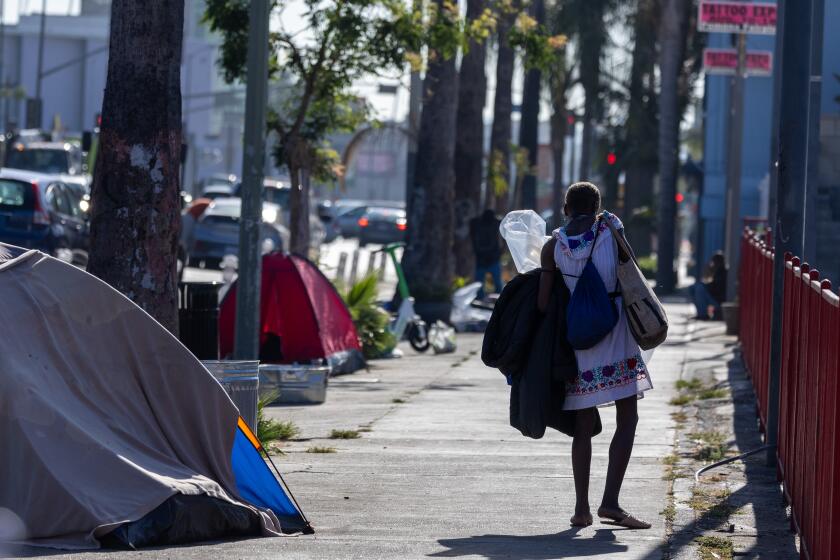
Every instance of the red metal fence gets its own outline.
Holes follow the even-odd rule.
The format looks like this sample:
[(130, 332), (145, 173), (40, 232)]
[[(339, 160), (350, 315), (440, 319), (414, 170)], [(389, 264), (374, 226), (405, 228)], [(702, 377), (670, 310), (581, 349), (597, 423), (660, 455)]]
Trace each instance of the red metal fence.
[[(802, 557), (816, 560), (840, 558), (840, 533), (835, 534), (833, 524), (840, 523), (840, 385), (837, 378), (840, 373), (840, 299), (828, 280), (820, 280), (819, 273), (788, 253), (785, 258), (777, 456), (779, 476), (792, 511), (792, 521), (801, 538)], [(747, 228), (742, 239), (739, 293), (740, 305), (740, 338), (744, 359), (757, 395), (759, 417), (763, 429), (767, 421), (773, 264), (774, 252), (766, 239)]]

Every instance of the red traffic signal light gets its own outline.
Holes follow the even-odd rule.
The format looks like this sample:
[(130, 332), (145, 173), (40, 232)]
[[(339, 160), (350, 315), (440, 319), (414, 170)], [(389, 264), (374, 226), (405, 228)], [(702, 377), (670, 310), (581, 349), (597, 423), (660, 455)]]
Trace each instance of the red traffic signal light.
[(615, 153), (613, 152), (609, 152), (606, 158), (607, 164), (611, 166), (615, 165), (617, 161), (617, 157)]
[(678, 203), (682, 203), (685, 199), (684, 195), (681, 193), (677, 193), (675, 196), (675, 201)]

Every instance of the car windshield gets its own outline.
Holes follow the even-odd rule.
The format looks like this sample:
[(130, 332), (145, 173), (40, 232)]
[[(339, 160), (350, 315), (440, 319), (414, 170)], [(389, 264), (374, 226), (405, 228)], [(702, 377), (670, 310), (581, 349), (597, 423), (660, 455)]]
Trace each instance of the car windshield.
[(34, 206), (33, 188), (30, 184), (23, 182), (5, 179), (0, 179), (0, 209), (13, 210), (31, 210)]
[(34, 171), (44, 173), (70, 173), (70, 163), (68, 153), (62, 149), (40, 148), (32, 148), (20, 150), (11, 150), (7, 153), (6, 160), (6, 167)]

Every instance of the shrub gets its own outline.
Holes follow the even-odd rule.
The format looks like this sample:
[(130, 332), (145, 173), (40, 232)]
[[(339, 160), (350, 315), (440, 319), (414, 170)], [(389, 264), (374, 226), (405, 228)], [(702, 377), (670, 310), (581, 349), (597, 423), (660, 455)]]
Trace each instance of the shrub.
[(378, 280), (375, 275), (370, 275), (363, 278), (341, 293), (342, 297), (350, 312), (358, 333), (364, 356), (368, 359), (379, 358), (393, 350), (397, 341), (389, 329), (391, 317), (387, 312), (377, 306), (377, 290)]

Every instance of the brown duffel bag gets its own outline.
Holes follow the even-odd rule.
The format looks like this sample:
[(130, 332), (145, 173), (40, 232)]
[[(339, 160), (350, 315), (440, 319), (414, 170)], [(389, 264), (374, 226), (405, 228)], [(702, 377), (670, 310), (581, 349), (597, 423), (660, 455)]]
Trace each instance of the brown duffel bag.
[(668, 330), (668, 320), (662, 305), (639, 268), (634, 258), (633, 253), (623, 235), (618, 232), (610, 220), (604, 220), (610, 229), (618, 247), (618, 258), (617, 275), (620, 285), (623, 305), (632, 334), (642, 350), (651, 349), (661, 344), (666, 339)]

